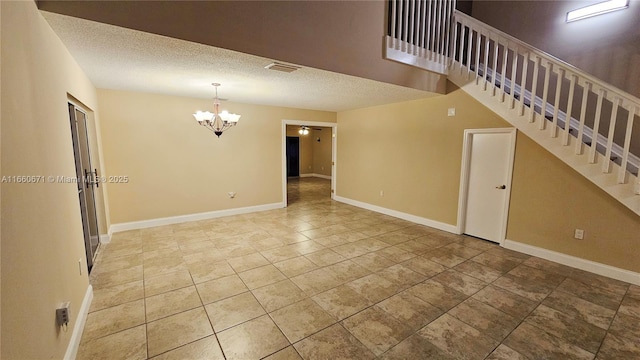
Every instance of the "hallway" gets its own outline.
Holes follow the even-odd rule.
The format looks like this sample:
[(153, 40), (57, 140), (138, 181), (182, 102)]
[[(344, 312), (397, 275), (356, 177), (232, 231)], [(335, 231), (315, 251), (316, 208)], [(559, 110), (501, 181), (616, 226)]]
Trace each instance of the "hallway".
[(77, 359), (303, 359), (571, 359), (626, 359), (640, 358), (640, 287), (610, 279), (511, 251), (478, 239), (451, 234), (330, 200), (330, 180), (303, 178), (289, 182), (289, 208), (118, 233), (100, 251), (91, 279), (95, 293)]

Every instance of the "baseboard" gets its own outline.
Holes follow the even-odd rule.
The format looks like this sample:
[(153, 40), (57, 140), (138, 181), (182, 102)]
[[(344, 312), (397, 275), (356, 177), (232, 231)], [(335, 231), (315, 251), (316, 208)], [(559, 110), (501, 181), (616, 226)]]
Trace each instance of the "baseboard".
[(373, 211), (423, 225), (435, 228), (444, 231), (456, 234), (458, 234), (456, 226), (444, 223), (410, 214), (386, 208), (355, 200), (335, 195), (334, 200), (347, 204)]
[(73, 329), (69, 344), (65, 353), (64, 360), (72, 360), (76, 358), (82, 336), (83, 331), (88, 315), (93, 296), (92, 286), (88, 285), (78, 316)]
[(588, 260), (557, 252), (550, 250), (506, 239), (503, 244), (505, 248), (541, 258), (575, 268), (629, 283), (640, 286), (640, 273), (635, 272)]
[(300, 178), (315, 177), (326, 179), (329, 179), (329, 181), (332, 177), (328, 175), (324, 175), (315, 173), (309, 173), (305, 174), (300, 174), (299, 176)]
[(194, 221), (205, 220), (215, 218), (249, 213), (263, 211), (278, 209), (283, 207), (282, 203), (273, 203), (269, 204), (238, 208), (229, 209), (184, 215), (146, 220), (131, 222), (112, 224), (109, 229), (109, 233), (113, 233), (131, 230), (141, 229), (153, 227)]
[(111, 235), (109, 234), (101, 234), (100, 233), (99, 238), (100, 243), (104, 244), (109, 243), (111, 239)]

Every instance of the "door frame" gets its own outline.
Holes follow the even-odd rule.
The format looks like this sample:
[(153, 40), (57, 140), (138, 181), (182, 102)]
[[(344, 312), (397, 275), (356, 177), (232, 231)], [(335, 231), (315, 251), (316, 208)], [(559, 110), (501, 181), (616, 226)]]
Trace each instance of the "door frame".
[(294, 125), (301, 126), (306, 125), (311, 127), (315, 126), (320, 127), (330, 127), (332, 130), (332, 158), (331, 181), (331, 199), (333, 200), (336, 194), (336, 185), (337, 173), (336, 169), (337, 159), (337, 123), (313, 121), (292, 120), (282, 119), (282, 131), (281, 148), (282, 154), (281, 156), (282, 160), (282, 195), (283, 193), (282, 207), (287, 207), (287, 192), (286, 153), (286, 129), (287, 125)]
[(462, 159), (459, 195), (458, 208), (458, 219), (456, 229), (459, 234), (463, 234), (466, 226), (466, 215), (468, 191), (469, 187), (468, 185), (470, 172), (472, 143), (474, 134), (511, 134), (511, 140), (508, 158), (508, 171), (506, 184), (508, 187), (503, 210), (505, 215), (503, 221), (500, 231), (499, 243), (502, 247), (506, 238), (511, 190), (515, 152), (517, 128), (488, 128), (486, 129), (468, 129), (464, 130), (463, 140)]

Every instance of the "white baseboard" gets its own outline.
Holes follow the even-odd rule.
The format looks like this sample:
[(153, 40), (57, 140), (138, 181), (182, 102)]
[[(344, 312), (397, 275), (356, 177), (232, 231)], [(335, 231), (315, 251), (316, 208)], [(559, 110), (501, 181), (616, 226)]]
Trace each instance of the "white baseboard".
[(273, 203), (269, 204), (238, 208), (229, 209), (185, 215), (145, 220), (132, 222), (112, 224), (109, 229), (109, 233), (148, 228), (153, 227), (194, 221), (205, 220), (215, 218), (249, 213), (263, 211), (278, 209), (283, 207), (282, 203)]
[(100, 243), (104, 244), (109, 243), (111, 239), (111, 235), (109, 234), (101, 234), (100, 233), (99, 238)]
[(76, 358), (82, 336), (83, 331), (88, 315), (88, 314), (93, 297), (93, 293), (92, 286), (88, 285), (83, 301), (78, 314), (77, 320), (75, 323), (69, 344), (65, 353), (64, 360), (72, 360)]
[(541, 258), (575, 268), (629, 283), (640, 286), (640, 273), (635, 272), (588, 260), (557, 252), (550, 250), (506, 239), (503, 244), (505, 248)]
[(335, 195), (334, 200), (358, 207), (398, 218), (419, 224), (456, 234), (458, 234), (456, 225), (452, 225), (406, 213), (386, 208), (355, 200)]
[(328, 175), (324, 175), (315, 173), (308, 173), (304, 174), (300, 174), (299, 176), (300, 178), (315, 177), (326, 179), (329, 179), (329, 181), (332, 177)]

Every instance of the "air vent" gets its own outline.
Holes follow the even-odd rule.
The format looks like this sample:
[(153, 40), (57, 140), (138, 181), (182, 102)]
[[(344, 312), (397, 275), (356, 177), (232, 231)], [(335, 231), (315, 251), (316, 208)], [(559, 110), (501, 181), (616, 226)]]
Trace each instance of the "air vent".
[(270, 64), (265, 67), (267, 69), (283, 72), (290, 73), (297, 70), (301, 68), (302, 67), (298, 66), (292, 65), (275, 62)]

